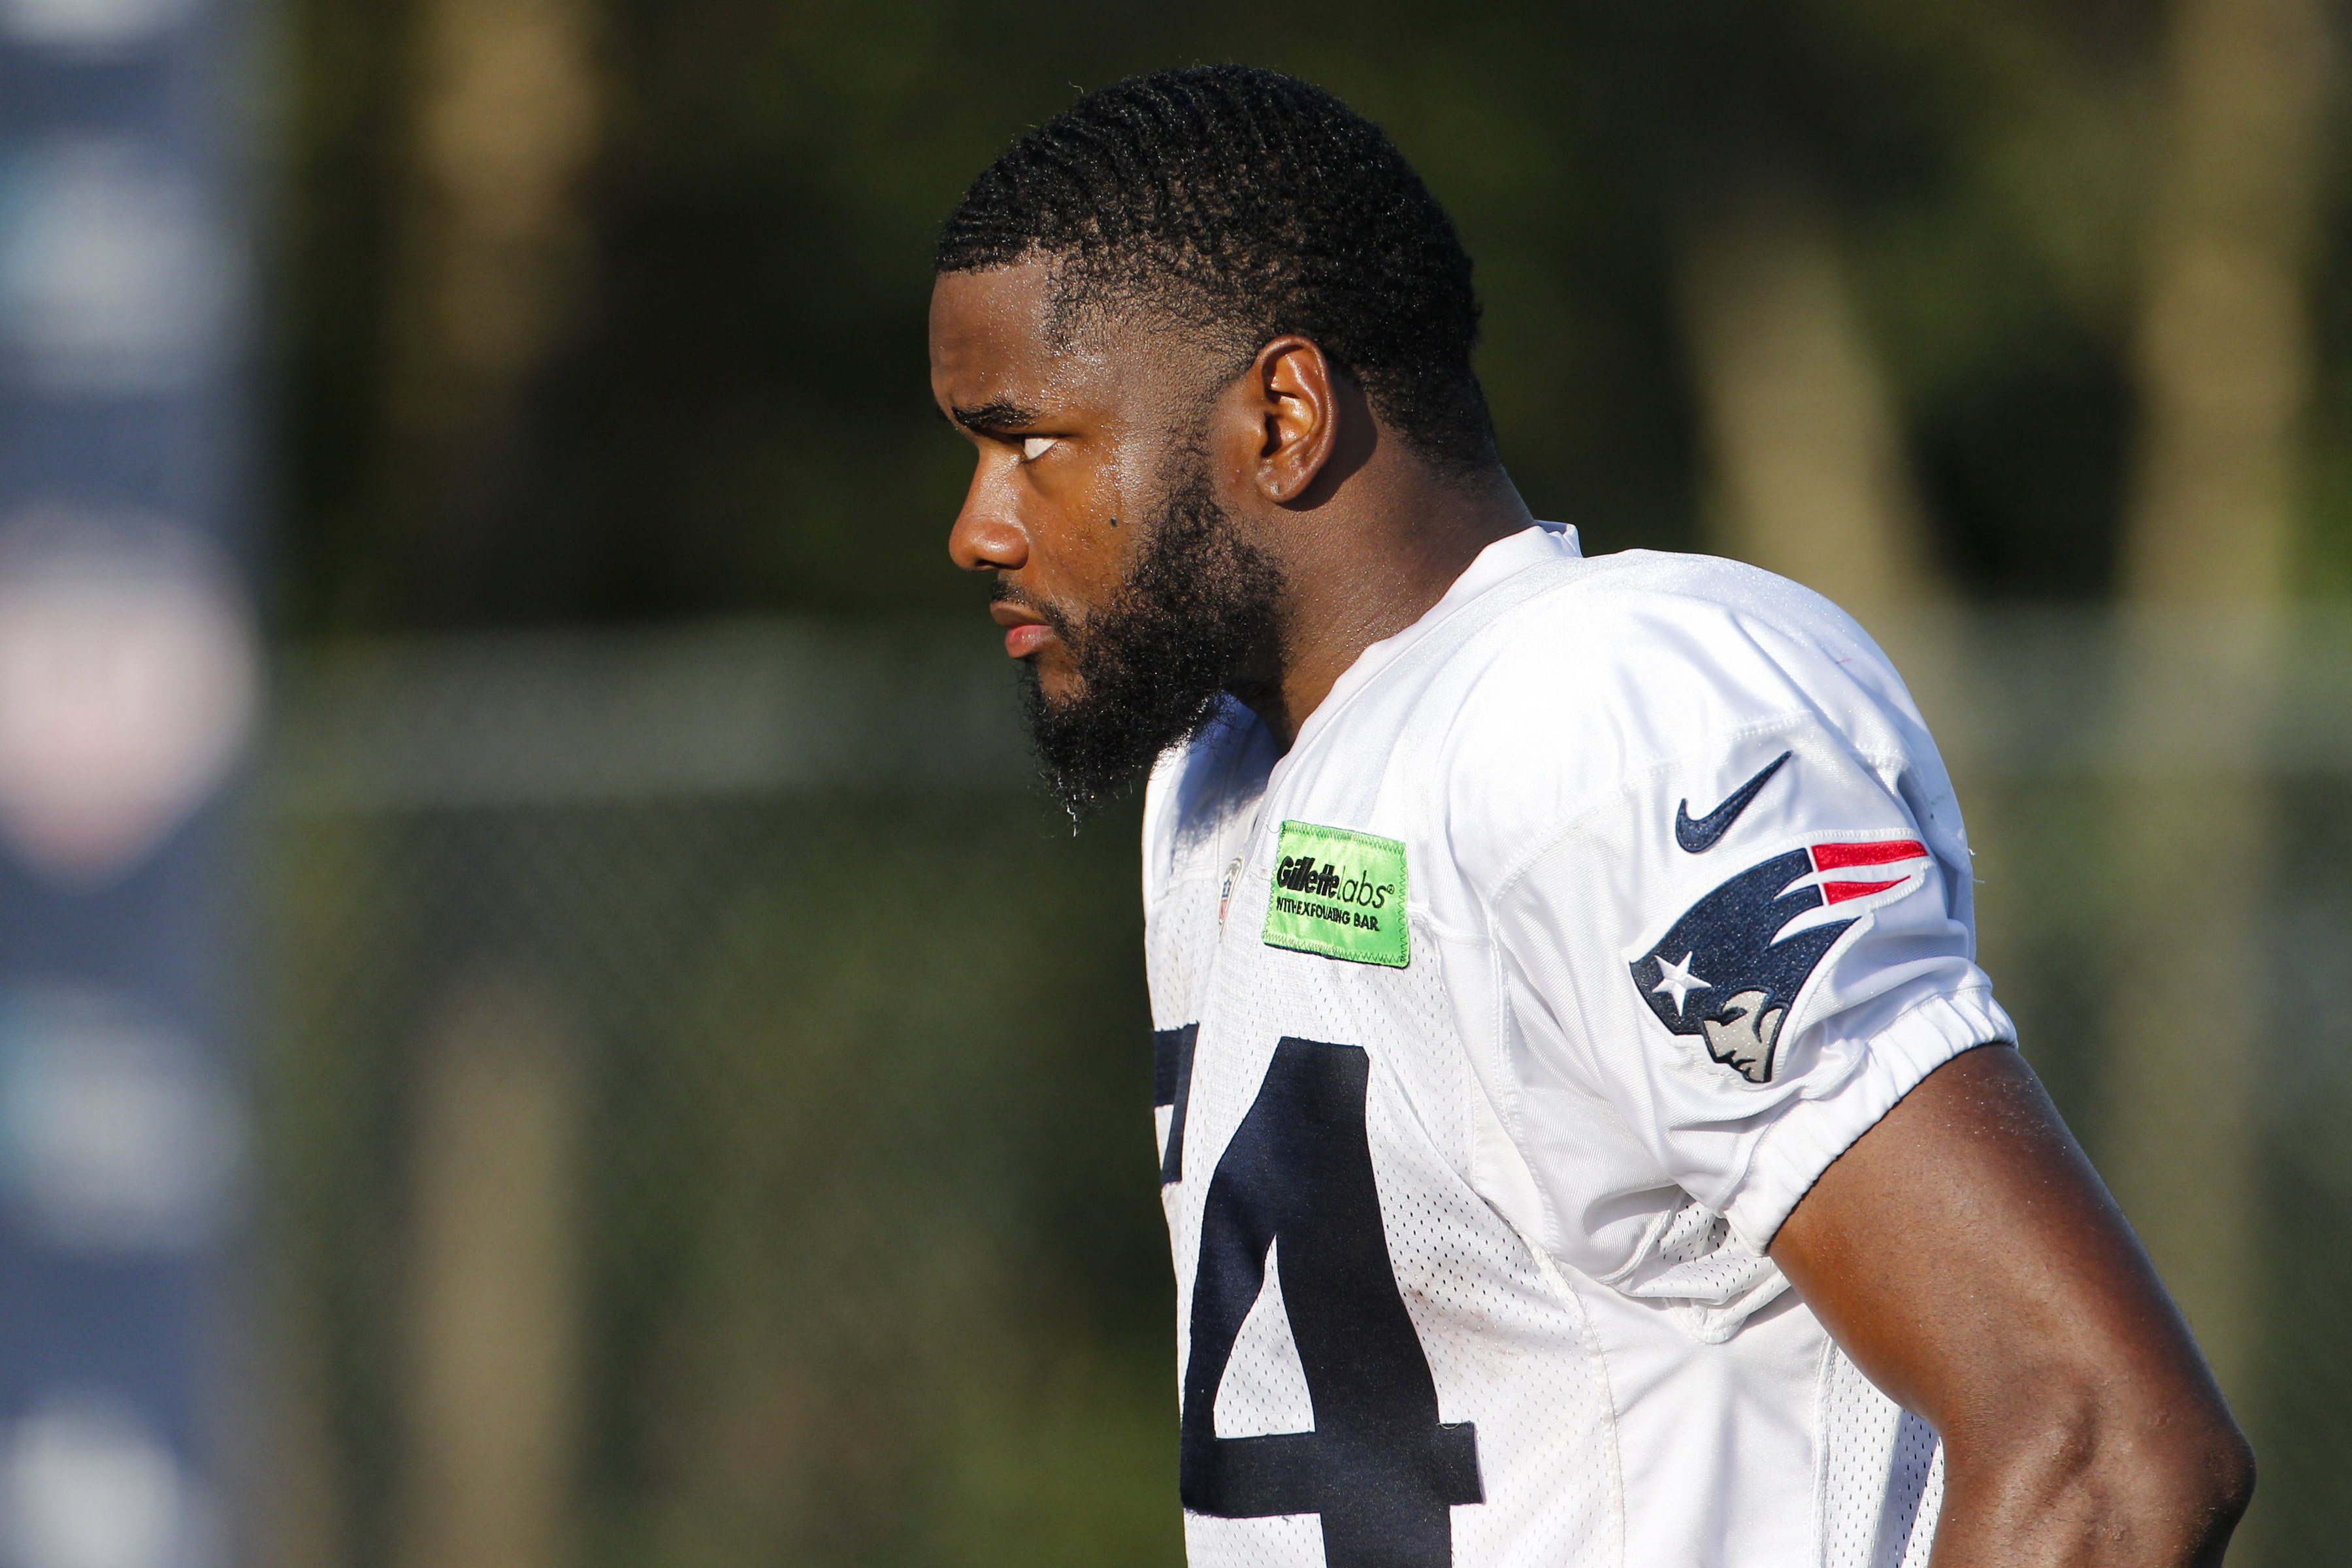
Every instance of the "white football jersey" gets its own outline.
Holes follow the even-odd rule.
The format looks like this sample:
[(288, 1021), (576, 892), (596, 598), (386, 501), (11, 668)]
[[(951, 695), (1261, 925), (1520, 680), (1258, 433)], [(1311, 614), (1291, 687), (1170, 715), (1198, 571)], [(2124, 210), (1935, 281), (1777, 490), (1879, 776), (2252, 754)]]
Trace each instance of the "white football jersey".
[(1915, 708), (1885, 658), (1850, 617), (1800, 585), (1718, 559), (1639, 552), (1582, 560), (1571, 531), (1542, 526), (1494, 543), (1418, 624), (1365, 651), (1278, 759), (1267, 731), (1238, 704), (1154, 771), (1145, 816), (1145, 882), (1163, 1191), (1179, 1285), (1181, 1480), (1189, 1556), (1197, 1568), (1916, 1568), (1926, 1562), (1941, 1483), (1936, 1437), (1863, 1380), (1762, 1254), (1819, 1173), (1937, 1065), (2013, 1032), (1974, 961), (1968, 850), (1947, 777)]

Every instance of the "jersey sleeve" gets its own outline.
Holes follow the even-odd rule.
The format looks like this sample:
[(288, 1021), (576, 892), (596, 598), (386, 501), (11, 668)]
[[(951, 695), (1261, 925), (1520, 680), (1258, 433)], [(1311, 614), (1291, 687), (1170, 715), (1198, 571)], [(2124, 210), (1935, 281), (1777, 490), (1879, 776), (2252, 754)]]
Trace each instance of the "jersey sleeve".
[[(1643, 1183), (1675, 1184), (1727, 1224), (1731, 1237), (1758, 1255), (1820, 1173), (1918, 1082), (1954, 1054), (2014, 1036), (1974, 957), (1967, 852), (1939, 763), (1883, 729), (1874, 749), (1814, 708), (1770, 714), (1648, 767), (1528, 852), (1490, 904), (1507, 1002), (1522, 1144), (1556, 1214), (1589, 1235)], [(1606, 1105), (1630, 1145), (1617, 1160), (1598, 1160), (1571, 1130), (1591, 1118), (1547, 1110)]]

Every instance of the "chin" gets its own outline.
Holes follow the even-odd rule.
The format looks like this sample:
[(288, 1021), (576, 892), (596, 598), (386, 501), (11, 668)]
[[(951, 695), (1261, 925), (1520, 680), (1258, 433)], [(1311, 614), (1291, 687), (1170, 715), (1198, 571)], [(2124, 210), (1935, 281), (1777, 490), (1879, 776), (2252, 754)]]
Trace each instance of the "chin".
[(1028, 664), (1039, 694), (1047, 706), (1055, 710), (1064, 709), (1084, 698), (1085, 687), (1083, 679), (1065, 663), (1047, 664), (1042, 656), (1033, 656)]

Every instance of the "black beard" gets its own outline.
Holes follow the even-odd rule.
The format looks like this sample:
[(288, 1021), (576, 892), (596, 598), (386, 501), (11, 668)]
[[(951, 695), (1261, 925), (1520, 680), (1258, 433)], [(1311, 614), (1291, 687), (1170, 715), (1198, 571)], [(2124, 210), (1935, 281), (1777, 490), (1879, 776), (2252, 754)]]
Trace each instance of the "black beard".
[(1080, 684), (1075, 696), (1057, 701), (1045, 698), (1033, 664), (1024, 661), (1021, 675), (1022, 706), (1044, 782), (1077, 824), (1115, 794), (1144, 776), (1162, 752), (1198, 734), (1214, 715), (1228, 685), (1245, 672), (1273, 666), (1279, 641), (1280, 571), (1270, 559), (1246, 542), (1211, 493), (1206, 466), (1195, 458), (1181, 474), (1154, 518), (1141, 556), (1116, 597), (1079, 626), (1050, 605), (1033, 606), (1067, 647)]

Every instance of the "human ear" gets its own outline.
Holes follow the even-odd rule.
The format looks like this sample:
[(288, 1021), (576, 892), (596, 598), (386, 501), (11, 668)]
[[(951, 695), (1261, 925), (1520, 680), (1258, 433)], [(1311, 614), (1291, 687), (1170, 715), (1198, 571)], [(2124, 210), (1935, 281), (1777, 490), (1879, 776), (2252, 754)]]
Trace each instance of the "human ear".
[(1257, 353), (1246, 378), (1262, 433), (1253, 476), (1265, 498), (1280, 506), (1301, 499), (1328, 462), (1337, 445), (1341, 413), (1330, 362), (1313, 342), (1295, 334), (1269, 341)]

